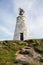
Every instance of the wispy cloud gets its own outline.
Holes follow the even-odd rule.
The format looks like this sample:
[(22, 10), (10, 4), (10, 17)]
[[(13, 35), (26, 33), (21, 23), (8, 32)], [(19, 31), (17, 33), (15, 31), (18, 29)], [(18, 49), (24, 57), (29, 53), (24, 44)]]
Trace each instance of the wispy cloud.
[[(16, 22), (16, 18), (18, 15), (19, 11), (18, 10), (20, 7), (24, 9), (25, 10), (25, 14), (24, 15), (26, 16), (27, 22), (26, 20), (27, 27), (30, 37), (35, 38), (43, 37), (43, 0), (0, 0), (0, 32), (4, 33), (2, 32), (6, 33), (4, 35), (6, 34), (11, 36), (12, 37), (13, 37), (13, 35), (15, 27)], [(10, 38), (8, 35), (9, 39), (11, 39), (13, 38)], [(4, 40), (5, 38), (4, 36), (4, 38), (2, 37)], [(8, 39), (7, 37), (6, 39)], [(1, 22), (1, 20), (2, 20), (2, 21)], [(12, 32), (13, 32), (13, 33), (12, 34)], [(0, 33), (0, 35), (1, 35), (1, 34)]]
[[(25, 11), (25, 16), (27, 17), (27, 21), (26, 24), (27, 22), (27, 27), (29, 34), (32, 38), (36, 38), (43, 37), (43, 1), (41, 0), (21, 0), (23, 1), (18, 0), (20, 1), (16, 0), (14, 2), (15, 5), (13, 6), (17, 7), (15, 9), (17, 14), (18, 11), (16, 10), (20, 7), (24, 9)], [(20, 4), (20, 5), (19, 6), (19, 4)]]
[(4, 26), (0, 26), (0, 31), (5, 33), (7, 35), (11, 35), (12, 37), (13, 33), (5, 27)]

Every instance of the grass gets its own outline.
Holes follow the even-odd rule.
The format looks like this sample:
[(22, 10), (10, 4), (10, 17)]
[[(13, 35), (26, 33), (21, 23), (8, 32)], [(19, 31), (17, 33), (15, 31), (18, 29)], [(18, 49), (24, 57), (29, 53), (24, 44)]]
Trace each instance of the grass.
[[(15, 59), (16, 55), (15, 57), (16, 50), (17, 52), (20, 48), (24, 47), (23, 43), (22, 45), (19, 45), (17, 44), (21, 42), (19, 41), (0, 41), (0, 46), (2, 45), (2, 47), (0, 47), (0, 60), (0, 65), (7, 65), (5, 64), (10, 65), (12, 64), (13, 65), (14, 62), (16, 58)], [(16, 44), (15, 45), (15, 43), (16, 43)], [(3, 46), (4, 46), (4, 47), (3, 48)]]
[(26, 42), (30, 45), (34, 47), (35, 47), (41, 51), (43, 51), (43, 39), (30, 39), (32, 40), (28, 40), (24, 41)]
[[(15, 55), (16, 52), (18, 51), (19, 49), (24, 48), (27, 44), (38, 49), (38, 50), (43, 51), (43, 39), (30, 39), (30, 40), (20, 41), (20, 40), (15, 40), (15, 41), (14, 40), (5, 40), (5, 41), (0, 41), (0, 46), (2, 46), (2, 47), (0, 47), (0, 65), (13, 65), (15, 60), (16, 60), (16, 56)], [(31, 64), (30, 65), (35, 65), (34, 63)], [(42, 53), (43, 56), (43, 53)], [(5, 46), (3, 47), (3, 46)], [(25, 65), (26, 65), (26, 64)]]

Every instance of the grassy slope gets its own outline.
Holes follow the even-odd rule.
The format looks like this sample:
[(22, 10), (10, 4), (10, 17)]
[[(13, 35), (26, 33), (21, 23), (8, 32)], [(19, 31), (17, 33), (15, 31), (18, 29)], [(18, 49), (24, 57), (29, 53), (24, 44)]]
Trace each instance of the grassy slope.
[(0, 41), (0, 47), (1, 45), (0, 50), (0, 65), (7, 65), (5, 64), (10, 65), (12, 65), (14, 63), (16, 55), (15, 57), (15, 55), (16, 51), (23, 47), (25, 45), (19, 45), (15, 43), (20, 43), (20, 41)]
[[(15, 60), (16, 60), (16, 56), (15, 55), (16, 51), (17, 51), (25, 46), (27, 45), (25, 44), (30, 44), (28, 45), (35, 47), (33, 48), (38, 49), (39, 52), (40, 50), (39, 54), (40, 52), (43, 56), (43, 39), (33, 39), (29, 40), (25, 40), (23, 43), (23, 41), (19, 41), (15, 40), (17, 41), (11, 40), (7, 41), (9, 40), (5, 41), (0, 41), (0, 65), (13, 65)], [(35, 65), (34, 63), (33, 65)], [(31, 65), (32, 65), (32, 64), (31, 63)]]

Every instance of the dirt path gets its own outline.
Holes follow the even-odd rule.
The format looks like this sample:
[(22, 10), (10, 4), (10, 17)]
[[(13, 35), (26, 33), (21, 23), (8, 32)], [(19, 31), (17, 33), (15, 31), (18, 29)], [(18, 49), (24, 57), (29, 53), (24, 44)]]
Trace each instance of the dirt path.
[(21, 54), (19, 54), (20, 50), (16, 52), (16, 59), (20, 59), (25, 58), (25, 56)]

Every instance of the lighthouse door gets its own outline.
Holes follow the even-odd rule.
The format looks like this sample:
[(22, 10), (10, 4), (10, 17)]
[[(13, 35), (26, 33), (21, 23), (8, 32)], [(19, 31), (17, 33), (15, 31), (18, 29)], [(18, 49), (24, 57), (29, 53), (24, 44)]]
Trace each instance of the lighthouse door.
[(23, 33), (20, 33), (20, 40), (23, 40)]

